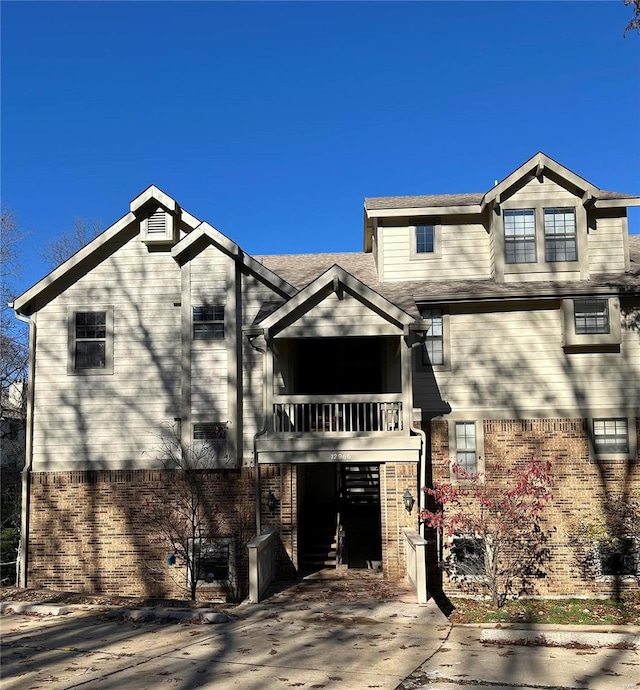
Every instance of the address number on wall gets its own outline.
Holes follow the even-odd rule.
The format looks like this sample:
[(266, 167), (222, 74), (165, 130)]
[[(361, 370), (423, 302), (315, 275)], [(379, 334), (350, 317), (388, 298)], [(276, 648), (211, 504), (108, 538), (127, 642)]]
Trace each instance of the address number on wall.
[(351, 460), (352, 456), (348, 453), (331, 453), (330, 455), (330, 459), (333, 460)]

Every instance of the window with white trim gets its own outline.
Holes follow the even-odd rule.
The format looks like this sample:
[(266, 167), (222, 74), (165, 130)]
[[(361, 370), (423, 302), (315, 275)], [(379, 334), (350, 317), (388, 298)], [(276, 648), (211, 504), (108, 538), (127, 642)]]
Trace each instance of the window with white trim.
[(226, 458), (227, 444), (227, 422), (207, 422), (193, 424), (193, 449), (196, 456), (204, 461), (208, 459), (215, 460), (220, 460)]
[(475, 422), (463, 421), (461, 422), (455, 422), (455, 463), (468, 474), (474, 474), (478, 472), (477, 453), (476, 430)]
[(425, 366), (429, 364), (436, 365), (440, 365), (444, 364), (444, 346), (443, 315), (441, 309), (425, 309), (421, 311), (422, 319), (431, 319), (431, 325), (425, 336), (424, 344), (422, 350), (422, 362)]
[(193, 340), (223, 340), (225, 335), (224, 328), (224, 305), (204, 305), (193, 307)]
[(575, 334), (580, 335), (607, 334), (610, 332), (609, 309), (609, 304), (608, 299), (589, 298), (587, 299), (578, 299), (574, 300), (574, 314)]
[(433, 254), (435, 251), (435, 225), (418, 225), (415, 229), (415, 239), (416, 241), (415, 250), (417, 254)]
[(513, 209), (503, 211), (505, 260), (506, 264), (535, 263), (537, 259), (536, 246), (535, 209)]
[(572, 261), (577, 261), (577, 242), (575, 208), (544, 208), (544, 217), (545, 260), (549, 262)]
[(594, 446), (596, 454), (615, 453), (629, 453), (629, 445), (628, 422), (627, 418), (601, 418), (593, 420), (593, 436)]

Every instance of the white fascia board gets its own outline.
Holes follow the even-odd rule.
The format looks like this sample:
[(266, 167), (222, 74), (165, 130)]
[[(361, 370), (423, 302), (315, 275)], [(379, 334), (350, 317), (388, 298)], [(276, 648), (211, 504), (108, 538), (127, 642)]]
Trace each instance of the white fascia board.
[(337, 265), (334, 265), (299, 292), (291, 299), (261, 322), (264, 329), (270, 330), (293, 312), (299, 309), (328, 287), (332, 287), (334, 278), (338, 278), (339, 283), (346, 288), (349, 293), (358, 298), (366, 305), (375, 309), (386, 316), (390, 322), (401, 328), (414, 321), (413, 317), (393, 304)]
[(615, 199), (597, 199), (594, 204), (594, 208), (620, 208), (636, 206), (640, 206), (640, 197), (629, 197), (631, 198)]
[(492, 201), (500, 199), (501, 194), (515, 184), (516, 182), (532, 172), (547, 169), (551, 171), (574, 186), (584, 191), (589, 191), (596, 198), (600, 189), (541, 152), (540, 151), (492, 188), (485, 196), (482, 203), (483, 207)]
[(242, 258), (243, 265), (249, 273), (253, 275), (259, 280), (279, 293), (284, 297), (292, 297), (297, 294), (298, 290), (278, 275), (249, 255), (243, 253)]
[(241, 251), (238, 245), (212, 226), (205, 222), (202, 222), (191, 232), (174, 246), (171, 251), (172, 257), (177, 260), (197, 241), (203, 237), (207, 238), (217, 247), (231, 256), (238, 257)]
[(177, 205), (176, 201), (160, 190), (155, 185), (151, 185), (131, 201), (130, 206), (130, 211), (135, 214), (139, 209), (152, 199), (156, 201), (169, 211), (175, 213), (177, 209)]
[(111, 240), (118, 234), (136, 220), (135, 215), (131, 211), (107, 229), (82, 248), (71, 257), (20, 296), (14, 300), (14, 309), (19, 313), (27, 313), (23, 310), (31, 301), (91, 255), (95, 251)]
[(366, 210), (367, 216), (371, 218), (413, 216), (454, 215), (475, 214), (479, 214), (482, 209), (481, 204), (472, 204), (474, 205), (450, 206), (413, 207), (403, 208)]

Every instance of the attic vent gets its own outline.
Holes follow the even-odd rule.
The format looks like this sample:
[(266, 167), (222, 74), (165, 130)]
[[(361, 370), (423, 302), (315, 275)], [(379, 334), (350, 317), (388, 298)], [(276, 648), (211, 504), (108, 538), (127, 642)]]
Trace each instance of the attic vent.
[(141, 240), (148, 244), (173, 244), (175, 225), (173, 215), (167, 211), (162, 206), (141, 219)]
[(165, 237), (166, 231), (166, 214), (163, 209), (159, 209), (149, 216), (148, 220), (147, 233), (148, 237)]

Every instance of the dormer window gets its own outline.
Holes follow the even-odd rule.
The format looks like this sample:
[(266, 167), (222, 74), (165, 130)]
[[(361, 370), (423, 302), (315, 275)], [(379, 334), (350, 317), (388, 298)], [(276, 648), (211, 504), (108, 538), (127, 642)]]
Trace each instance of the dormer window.
[(577, 261), (577, 242), (575, 212), (575, 208), (544, 208), (545, 260), (548, 262)]
[(504, 210), (504, 234), (505, 260), (506, 264), (529, 263), (537, 262), (536, 249), (535, 209)]
[(159, 207), (141, 220), (141, 240), (148, 244), (169, 244), (174, 242), (174, 228), (175, 228), (173, 215), (167, 211), (163, 207)]

